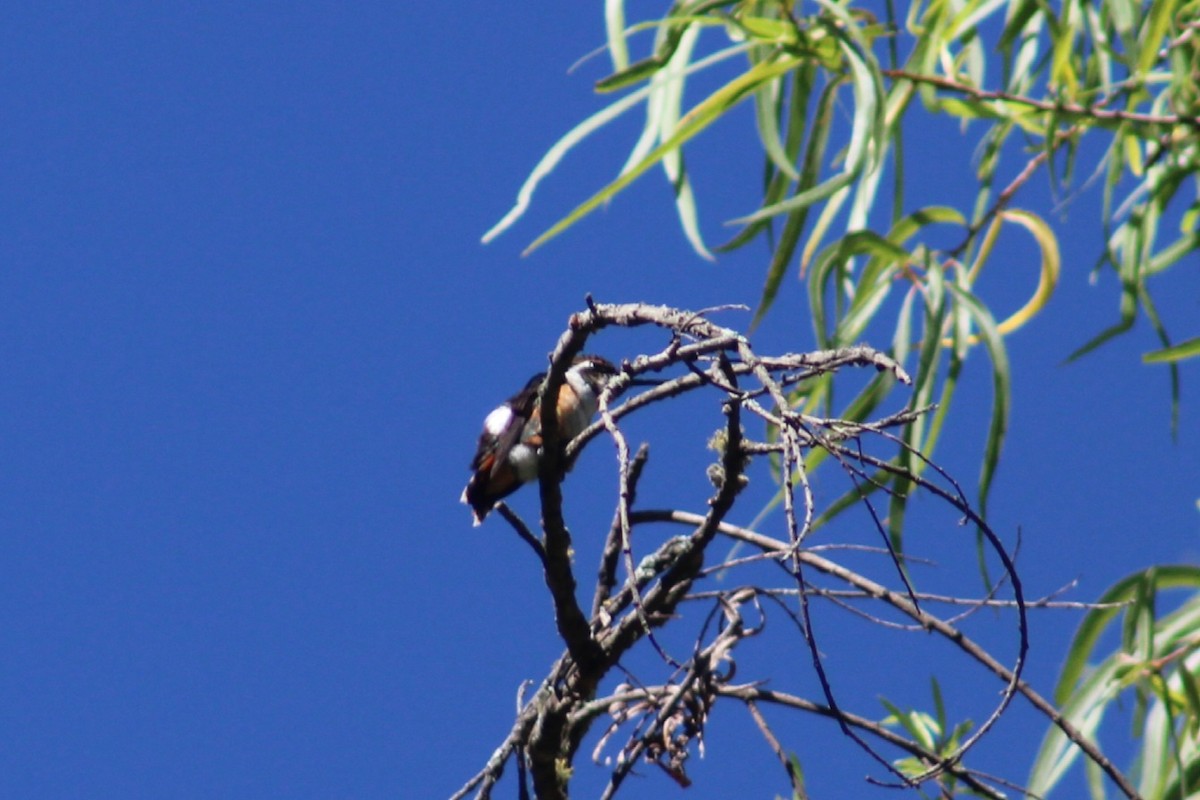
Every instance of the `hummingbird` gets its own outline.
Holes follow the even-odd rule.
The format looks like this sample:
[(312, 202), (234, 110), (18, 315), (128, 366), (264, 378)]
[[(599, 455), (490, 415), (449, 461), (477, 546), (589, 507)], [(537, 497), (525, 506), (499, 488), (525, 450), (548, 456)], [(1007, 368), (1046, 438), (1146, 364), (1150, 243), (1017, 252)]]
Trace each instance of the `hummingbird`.
[[(471, 467), (472, 474), (460, 498), (461, 502), (471, 507), (475, 526), (479, 526), (497, 502), (517, 490), (522, 484), (536, 479), (542, 450), (542, 435), (539, 400), (546, 373), (539, 373), (531, 378), (521, 390), (487, 415)], [(566, 443), (583, 431), (597, 412), (599, 395), (619, 371), (609, 361), (594, 355), (581, 355), (574, 358), (566, 373), (557, 397), (557, 418), (560, 441)]]

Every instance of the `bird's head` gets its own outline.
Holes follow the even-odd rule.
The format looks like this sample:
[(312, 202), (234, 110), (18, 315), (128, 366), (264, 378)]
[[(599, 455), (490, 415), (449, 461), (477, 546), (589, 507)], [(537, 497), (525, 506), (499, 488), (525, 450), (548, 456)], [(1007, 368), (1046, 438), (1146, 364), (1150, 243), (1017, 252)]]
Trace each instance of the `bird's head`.
[(599, 356), (586, 354), (582, 354), (574, 358), (568, 372), (574, 373), (584, 380), (598, 395), (612, 378), (616, 377), (619, 371), (611, 362)]

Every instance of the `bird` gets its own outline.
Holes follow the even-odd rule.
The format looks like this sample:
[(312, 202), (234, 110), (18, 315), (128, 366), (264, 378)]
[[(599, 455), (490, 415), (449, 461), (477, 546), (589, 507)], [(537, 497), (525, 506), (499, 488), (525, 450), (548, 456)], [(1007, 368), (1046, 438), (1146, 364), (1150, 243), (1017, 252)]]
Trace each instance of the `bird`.
[[(472, 474), (460, 498), (461, 502), (472, 508), (474, 526), (479, 526), (495, 504), (537, 477), (542, 448), (542, 435), (539, 398), (547, 373), (539, 373), (531, 378), (522, 389), (487, 415), (471, 466)], [(619, 372), (612, 363), (596, 355), (579, 355), (573, 359), (558, 393), (557, 412), (559, 439), (565, 443), (584, 431), (597, 411), (599, 394)]]

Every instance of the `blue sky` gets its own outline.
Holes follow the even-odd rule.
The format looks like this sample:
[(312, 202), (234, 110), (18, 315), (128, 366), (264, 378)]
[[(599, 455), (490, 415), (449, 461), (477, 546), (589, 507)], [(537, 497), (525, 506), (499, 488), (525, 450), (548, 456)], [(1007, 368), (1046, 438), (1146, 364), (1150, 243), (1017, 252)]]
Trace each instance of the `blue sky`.
[[(386, 4), (28, 4), (10, 9), (1, 33), (0, 138), (0, 498), (0, 797), (438, 797), (452, 792), (481, 766), (508, 729), (519, 681), (540, 676), (559, 651), (540, 574), (528, 551), (498, 519), (476, 530), (458, 499), (482, 416), (538, 369), (582, 297), (696, 307), (757, 300), (765, 253), (753, 247), (715, 265), (697, 260), (678, 231), (665, 181), (649, 175), (609, 208), (525, 260), (522, 247), (618, 168), (638, 128), (633, 120), (603, 134), (549, 180), (527, 219), (487, 248), (478, 239), (510, 206), (522, 178), (554, 139), (598, 105), (588, 87), (604, 70), (599, 60), (568, 76), (568, 65), (603, 41), (600, 12), (584, 5), (536, 1), (517, 7), (466, 3), (447, 9)], [(1015, 381), (1012, 431), (995, 491), (994, 526), (1011, 540), (1020, 525), (1026, 591), (1037, 596), (1079, 577), (1081, 601), (1139, 566), (1198, 559), (1200, 371), (1186, 365), (1179, 441), (1170, 441), (1166, 372), (1137, 362), (1156, 343), (1146, 325), (1076, 365), (1059, 366), (1066, 353), (1117, 317), (1112, 280), (1086, 281), (1096, 250), (1097, 188), (1069, 209), (1062, 285), (1046, 315), (1010, 340)], [(721, 221), (752, 210), (760, 167), (744, 147), (751, 118), (744, 108), (695, 151), (693, 165), (710, 237), (721, 240)], [(752, 727), (732, 710), (694, 766), (697, 796), (721, 796), (747, 779), (722, 767), (752, 764), (759, 797), (786, 789)], [(969, 170), (973, 139), (951, 127), (912, 137), (916, 202), (963, 202), (954, 170)], [(798, 720), (789, 741), (826, 795), (876, 769), (822, 721)], [(988, 375), (981, 359), (970, 372), (943, 459), (973, 486), (982, 440)], [(597, 442), (568, 481), (568, 508), (602, 535), (611, 502), (611, 449)], [(857, 710), (882, 717), (878, 694), (921, 703), (930, 665), (896, 676), (867, 658), (854, 661)], [(1036, 618), (1030, 676), (1047, 691), (1077, 616), (1061, 611)], [(1160, 309), (1177, 336), (1195, 335), (1199, 295), (1193, 261), (1161, 280)], [(756, 344), (789, 351), (812, 343), (799, 286), (791, 282)], [(1020, 779), (1043, 727), (1020, 711), (1001, 725), (991, 763)], [(1029, 252), (985, 284), (1000, 306), (1017, 307), (1036, 279)], [(618, 359), (663, 343), (653, 336), (609, 333), (592, 348)], [(693, 463), (715, 421), (679, 454), (663, 444), (663, 465)], [(676, 791), (649, 770), (629, 796), (661, 798)], [(577, 791), (589, 797), (606, 773), (581, 759)], [(681, 422), (661, 418), (630, 428), (641, 437), (678, 433)], [(994, 694), (994, 681), (967, 669), (959, 691)], [(575, 532), (583, 570), (593, 569), (585, 522)], [(515, 507), (534, 516), (533, 498), (517, 495)], [(650, 487), (676, 490), (659, 472)]]

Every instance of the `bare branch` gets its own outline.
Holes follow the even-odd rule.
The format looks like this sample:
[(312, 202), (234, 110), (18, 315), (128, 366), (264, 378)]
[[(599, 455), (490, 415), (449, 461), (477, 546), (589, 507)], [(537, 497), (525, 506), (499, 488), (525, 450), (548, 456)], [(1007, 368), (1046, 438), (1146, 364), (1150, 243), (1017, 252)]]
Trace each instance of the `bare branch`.
[[(616, 570), (623, 546), (623, 538), (628, 520), (627, 514), (622, 515), (619, 509), (615, 516), (603, 549), (591, 614), (594, 621), (601, 612), (602, 605), (609, 597), (616, 584)], [(634, 456), (627, 473), (626, 486), (624, 490), (628, 493), (627, 505), (631, 508), (636, 500), (637, 485), (649, 456), (649, 445), (643, 442)]]
[[(849, 583), (869, 596), (883, 601), (914, 619), (923, 627), (938, 633), (1015, 689), (1054, 724), (1116, 783), (1128, 798), (1139, 797), (1136, 789), (1112, 762), (1046, 699), (1019, 678), (1018, 673), (1003, 666), (985, 650), (960, 631), (940, 619), (914, 607), (907, 598), (837, 564), (810, 552), (802, 552), (800, 556), (804, 564)], [(728, 524), (721, 524), (721, 533), (756, 546), (772, 549), (784, 556), (791, 553), (790, 546), (778, 540)], [(631, 517), (633, 524), (652, 521), (671, 521), (686, 525), (696, 525), (699, 515), (680, 511), (641, 511)], [(1009, 693), (1007, 688), (999, 712), (1007, 706)], [(950, 766), (952, 762), (943, 762), (942, 767)]]
[[(906, 787), (935, 781), (947, 797), (957, 781), (983, 797), (1000, 797), (1001, 782), (968, 769), (962, 761), (1019, 692), (1055, 723), (1131, 797), (1136, 796), (1127, 780), (1049, 704), (1020, 679), (1027, 645), (1026, 605), (1013, 560), (949, 475), (917, 451), (908, 451), (929, 469), (912, 471), (868, 451), (867, 445), (907, 446), (889, 430), (910, 423), (931, 408), (907, 409), (867, 423), (800, 414), (789, 406), (788, 388), (849, 366), (885, 370), (901, 383), (910, 381), (900, 364), (865, 345), (804, 354), (760, 356), (738, 332), (709, 322), (701, 313), (641, 304), (605, 305), (589, 300), (587, 310), (574, 314), (554, 351), (540, 397), (543, 447), (538, 476), (542, 513), (541, 541), (503, 504), (499, 511), (540, 558), (565, 649), (486, 766), (454, 796), (488, 796), (510, 758), (518, 760), (519, 792), (524, 790), (526, 765), (537, 798), (564, 798), (576, 755), (591, 727), (606, 714), (594, 758), (623, 736), (604, 797), (614, 796), (636, 763), (652, 763), (681, 786), (690, 782), (684, 765), (693, 747), (702, 750), (707, 713), (719, 697), (744, 701), (775, 755), (790, 769), (790, 760), (756, 704), (771, 703), (827, 716)], [(809, 598), (837, 604), (873, 623), (938, 634), (1006, 683), (1003, 696), (984, 722), (952, 750), (937, 753), (839, 707), (814, 632), (814, 611), (830, 607)], [(933, 562), (895, 551), (869, 496), (876, 491), (892, 492), (894, 477), (944, 503), (981, 530), (1005, 569), (1004, 579), (979, 600), (916, 592), (907, 579), (908, 566)], [(627, 415), (696, 390), (708, 392), (720, 405), (726, 420), (714, 443), (719, 458), (694, 476), (714, 486), (703, 513), (638, 509), (638, 487), (649, 460), (645, 443), (633, 457), (619, 422)], [(586, 616), (578, 601), (571, 537), (562, 512), (561, 478), (587, 442), (601, 433), (611, 437), (617, 456), (618, 495), (609, 532), (601, 549), (590, 611)], [(896, 591), (826, 557), (856, 546), (839, 543), (808, 547), (809, 535), (825, 518), (806, 468), (806, 451), (825, 449), (840, 466), (885, 542), (877, 551), (893, 560)], [(607, 327), (662, 327), (670, 338), (660, 351), (621, 362), (621, 373), (599, 394), (600, 419), (569, 443), (560, 441), (555, 398), (570, 362), (592, 335)], [(734, 651), (766, 627), (767, 612), (786, 615), (788, 635), (803, 635), (825, 698), (823, 706), (752, 684), (733, 687)], [(773, 537), (725, 522), (745, 484), (752, 454), (776, 454), (782, 477), (783, 529)], [(1006, 667), (952, 623), (921, 608), (922, 601), (977, 608), (1014, 608), (1018, 619), (1015, 660)], [(688, 658), (669, 657), (654, 635), (659, 626), (695, 618), (708, 608)], [(644, 640), (657, 649), (668, 676), (648, 680), (621, 663)], [(686, 532), (663, 541), (636, 563), (631, 543), (644, 540), (637, 528), (656, 521), (686, 526)], [(707, 551), (718, 535), (750, 544), (756, 552), (706, 567)], [(728, 578), (764, 561), (776, 567), (779, 585), (724, 585)], [(673, 370), (661, 384), (614, 403), (640, 376)], [(760, 419), (779, 434), (776, 442), (751, 441), (743, 429)], [(919, 766), (901, 769), (875, 747), (901, 747)], [(601, 683), (614, 671), (625, 676), (615, 692), (596, 700)], [(813, 584), (810, 576), (833, 578), (842, 588)], [(742, 614), (753, 609), (759, 620), (748, 623)], [(995, 594), (1007, 585), (1012, 601)], [(899, 612), (909, 624), (885, 618)]]

